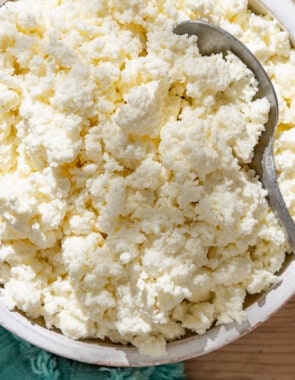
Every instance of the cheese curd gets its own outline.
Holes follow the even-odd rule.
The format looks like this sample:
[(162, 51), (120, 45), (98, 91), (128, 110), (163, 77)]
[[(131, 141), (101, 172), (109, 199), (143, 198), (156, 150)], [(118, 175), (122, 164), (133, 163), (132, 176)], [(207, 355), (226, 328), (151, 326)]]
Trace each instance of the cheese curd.
[(182, 20), (203, 18), (215, 23), (240, 38), (261, 60), (276, 86), (281, 108), (280, 125), (275, 149), (281, 187), (291, 211), (295, 215), (295, 197), (293, 173), (295, 162), (295, 86), (289, 84), (295, 76), (295, 51), (291, 49), (288, 37), (275, 20), (252, 14), (246, 0), (213, 1), (81, 0), (20, 0), (0, 8), (0, 215), (0, 297), (9, 308), (22, 310), (31, 318), (43, 317), (47, 328), (57, 327), (70, 338), (101, 338), (138, 347), (141, 353), (156, 356), (165, 355), (166, 343), (184, 336), (187, 329), (201, 335), (215, 323), (241, 322), (247, 317), (242, 305), (246, 295), (261, 292), (276, 282), (275, 273), (282, 267), (288, 247), (286, 239), (267, 203), (265, 190), (247, 165), (253, 157), (253, 150), (268, 118), (269, 104), (266, 99), (256, 99), (258, 84), (252, 72), (233, 54), (204, 57), (199, 54), (196, 37), (177, 36), (172, 33), (173, 24)]

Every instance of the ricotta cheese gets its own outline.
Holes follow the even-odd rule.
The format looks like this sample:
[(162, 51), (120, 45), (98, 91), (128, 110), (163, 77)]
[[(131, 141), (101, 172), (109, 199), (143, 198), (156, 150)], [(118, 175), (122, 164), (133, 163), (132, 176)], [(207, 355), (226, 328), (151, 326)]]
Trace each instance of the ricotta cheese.
[(21, 0), (8, 3), (0, 9), (0, 217), (0, 297), (9, 308), (24, 311), (29, 318), (43, 317), (47, 328), (57, 328), (70, 338), (107, 338), (118, 343), (135, 345), (144, 354), (155, 356), (165, 355), (166, 343), (184, 336), (188, 329), (201, 335), (215, 323), (241, 322), (247, 317), (242, 305), (246, 295), (260, 292), (276, 282), (275, 273), (281, 268), (289, 247), (285, 236), (266, 202), (266, 191), (247, 165), (253, 157), (253, 150), (268, 118), (269, 104), (266, 99), (256, 99), (258, 84), (252, 72), (233, 54), (200, 56), (196, 37), (177, 36), (172, 33), (174, 23), (189, 19), (206, 19), (226, 29), (242, 40), (260, 59), (274, 82), (279, 97), (281, 112), (275, 150), (280, 184), (291, 213), (295, 215), (294, 169), (295, 163), (295, 85), (290, 84), (295, 76), (295, 51), (291, 49), (288, 37), (275, 20), (251, 13), (246, 0), (213, 1), (81, 0)]

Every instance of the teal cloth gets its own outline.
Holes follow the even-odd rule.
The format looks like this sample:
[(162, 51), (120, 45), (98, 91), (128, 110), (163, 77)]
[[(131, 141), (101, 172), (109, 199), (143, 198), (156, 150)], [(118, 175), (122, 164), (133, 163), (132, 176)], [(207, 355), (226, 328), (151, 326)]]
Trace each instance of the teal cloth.
[(0, 379), (3, 380), (185, 380), (183, 365), (182, 363), (152, 367), (147, 367), (135, 369), (125, 368), (114, 368), (89, 365), (59, 357), (36, 347), (16, 337), (0, 327)]

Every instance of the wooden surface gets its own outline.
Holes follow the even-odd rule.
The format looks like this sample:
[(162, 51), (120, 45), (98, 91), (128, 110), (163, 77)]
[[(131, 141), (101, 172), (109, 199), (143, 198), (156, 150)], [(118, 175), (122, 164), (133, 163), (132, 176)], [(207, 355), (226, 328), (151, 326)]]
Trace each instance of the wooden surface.
[(186, 362), (187, 375), (189, 380), (295, 380), (295, 296), (283, 309), (271, 319), (253, 332), (234, 343), (218, 351), (200, 358)]

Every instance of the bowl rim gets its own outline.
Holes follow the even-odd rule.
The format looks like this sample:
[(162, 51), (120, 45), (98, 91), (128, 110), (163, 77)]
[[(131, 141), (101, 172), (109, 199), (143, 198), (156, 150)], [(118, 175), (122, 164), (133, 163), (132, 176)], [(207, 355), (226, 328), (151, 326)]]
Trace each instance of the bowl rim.
[[(178, 340), (167, 345), (167, 356), (156, 358), (140, 354), (136, 348), (117, 344), (102, 344), (77, 341), (66, 337), (60, 333), (50, 330), (35, 323), (16, 311), (9, 311), (0, 299), (0, 325), (15, 335), (36, 346), (57, 355), (78, 361), (96, 365), (123, 367), (138, 367), (173, 363), (204, 355), (221, 348), (250, 332), (267, 320), (289, 301), (295, 294), (295, 256), (290, 256), (288, 265), (280, 275), (278, 283), (261, 297), (258, 301), (246, 308), (247, 320), (240, 325), (236, 322), (226, 325), (221, 325), (210, 329), (204, 334)], [(295, 41), (295, 25), (293, 21), (295, 10), (295, 3), (291, 0), (254, 0), (249, 0), (250, 5), (261, 7), (276, 18), (288, 32), (291, 38)]]

